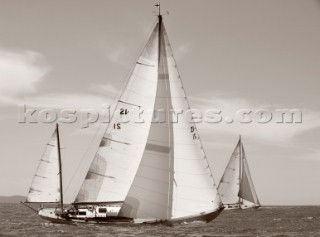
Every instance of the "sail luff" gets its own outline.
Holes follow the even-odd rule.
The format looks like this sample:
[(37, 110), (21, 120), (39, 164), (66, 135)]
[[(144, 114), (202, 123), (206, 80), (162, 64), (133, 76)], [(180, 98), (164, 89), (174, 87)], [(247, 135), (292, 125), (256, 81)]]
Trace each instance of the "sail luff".
[[(158, 7), (159, 8), (158, 19), (159, 26), (158, 31), (158, 79), (159, 81), (159, 76), (162, 71), (164, 67), (163, 66), (161, 67), (160, 65), (164, 65), (164, 60), (160, 60), (164, 58), (162, 56), (161, 58), (162, 44), (163, 43), (162, 36), (162, 16), (160, 10), (160, 3)], [(170, 200), (170, 185), (168, 185), (167, 200), (168, 204), (166, 205), (169, 206)], [(169, 141), (168, 145), (169, 149), (169, 156), (168, 165), (169, 167), (170, 161), (170, 132), (169, 130), (168, 137)], [(166, 218), (167, 220), (171, 214), (170, 213), (169, 209), (167, 207)], [(165, 107), (168, 108), (168, 101), (166, 101), (167, 106)], [(169, 184), (170, 182), (170, 172), (169, 174)], [(168, 115), (167, 114), (166, 119), (168, 119)], [(167, 127), (170, 129), (170, 126)], [(170, 170), (170, 167), (169, 168)]]
[(63, 212), (63, 187), (62, 170), (62, 164), (61, 155), (60, 140), (59, 131), (59, 127), (58, 122), (56, 125), (57, 139), (58, 158), (59, 168), (59, 176), (60, 192), (60, 198), (61, 212)]
[[(243, 184), (243, 159), (242, 146), (241, 135), (239, 135), (239, 145), (240, 143), (239, 150), (240, 153), (239, 158), (239, 193), (242, 188)], [(241, 195), (238, 194), (239, 198), (239, 202), (240, 206), (242, 204), (242, 200)]]
[[(168, 123), (168, 130), (169, 128), (168, 137), (168, 145), (169, 149), (168, 160), (169, 174), (168, 197), (168, 204), (167, 215), (166, 219), (170, 219), (172, 216), (173, 191), (173, 186), (174, 172), (173, 174), (174, 166), (174, 146), (172, 143), (174, 140), (173, 135), (174, 137), (173, 130), (170, 115), (170, 111), (172, 110), (172, 106), (170, 98), (170, 96), (166, 99), (166, 107), (169, 111), (166, 111), (166, 119)], [(159, 5), (159, 17), (158, 15), (159, 21), (159, 50), (158, 48), (159, 56), (159, 60), (158, 65), (162, 65), (162, 69), (160, 66), (158, 69), (158, 75), (159, 75), (163, 72), (165, 68), (168, 68), (167, 61), (166, 48), (164, 36), (162, 29), (164, 29), (164, 27), (162, 21), (162, 16), (160, 13), (160, 3)], [(165, 86), (168, 90), (170, 95), (170, 88), (169, 78), (165, 78), (164, 83), (165, 81)], [(169, 75), (167, 71), (167, 70), (162, 74)], [(161, 56), (161, 52), (163, 52), (162, 57)], [(162, 59), (162, 62), (159, 61)]]

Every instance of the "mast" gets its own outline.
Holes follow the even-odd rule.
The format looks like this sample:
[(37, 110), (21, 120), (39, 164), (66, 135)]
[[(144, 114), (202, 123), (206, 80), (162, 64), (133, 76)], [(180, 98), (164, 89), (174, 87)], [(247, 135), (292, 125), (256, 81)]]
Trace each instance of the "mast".
[[(169, 220), (172, 216), (173, 194), (173, 184), (174, 180), (173, 175), (173, 165), (174, 167), (173, 161), (174, 163), (173, 157), (171, 152), (172, 146), (171, 148), (171, 143), (173, 139), (173, 133), (170, 120), (170, 115), (169, 109), (167, 113), (168, 127), (169, 131), (168, 135), (169, 149), (170, 150), (168, 159), (169, 165), (169, 176), (168, 197), (168, 204), (167, 217)], [(165, 67), (161, 67), (159, 66), (164, 63), (161, 53), (162, 53), (162, 50), (166, 51), (165, 45), (165, 41), (163, 33), (162, 24), (162, 17), (160, 7), (160, 2), (159, 2), (154, 6), (158, 7), (158, 25), (159, 23), (158, 32), (158, 76), (163, 73), (164, 68), (168, 67), (167, 62), (166, 63)], [(169, 96), (167, 99), (167, 103), (168, 109), (172, 105)], [(170, 84), (169, 80), (165, 81), (167, 89), (168, 87), (170, 92)]]
[(63, 211), (63, 192), (62, 175), (62, 169), (61, 154), (60, 145), (59, 130), (59, 126), (57, 122), (56, 124), (57, 138), (58, 152), (59, 168), (60, 187), (60, 200), (61, 210), (61, 214)]
[[(160, 13), (160, 3), (156, 3), (158, 4), (154, 5), (158, 7), (158, 25), (159, 23), (158, 32), (158, 65), (160, 65), (161, 45), (161, 31), (162, 19), (162, 15)], [(158, 69), (158, 74), (159, 72), (159, 67)]]
[[(159, 7), (158, 8), (158, 16), (161, 16), (160, 12), (161, 14), (160, 6), (160, 2), (158, 2), (158, 3), (153, 6)], [(159, 21), (159, 23), (160, 23), (160, 22)]]
[[(239, 150), (240, 148), (239, 157), (239, 192), (240, 192), (242, 184), (242, 174), (243, 170), (242, 165), (242, 146), (241, 135), (239, 135)], [(242, 202), (242, 198), (240, 197), (239, 197), (239, 203), (241, 206)]]
[[(158, 7), (158, 25), (159, 23), (158, 32), (158, 78), (161, 73), (163, 73), (163, 68), (160, 68), (162, 58), (161, 57), (161, 51), (166, 49), (161, 47), (163, 47), (164, 39), (162, 33), (162, 16), (160, 10), (160, 2), (154, 6)], [(168, 202), (167, 219), (171, 218), (172, 214), (172, 187), (173, 183), (172, 172), (172, 158), (170, 152), (169, 154), (169, 161), (168, 159), (169, 165), (169, 169), (170, 169), (169, 173), (169, 177), (168, 196)], [(169, 142), (169, 146), (170, 148), (171, 138), (171, 131), (172, 133), (170, 126), (169, 111), (167, 111), (167, 116), (169, 132), (168, 135)], [(169, 104), (168, 100), (170, 99), (167, 99), (167, 105)], [(167, 84), (166, 87), (167, 89)]]

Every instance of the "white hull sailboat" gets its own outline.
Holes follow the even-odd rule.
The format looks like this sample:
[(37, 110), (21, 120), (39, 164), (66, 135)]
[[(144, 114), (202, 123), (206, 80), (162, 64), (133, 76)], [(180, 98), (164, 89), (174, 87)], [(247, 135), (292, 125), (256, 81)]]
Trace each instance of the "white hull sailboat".
[(240, 136), (239, 141), (234, 150), (232, 154), (228, 164), (218, 186), (218, 190), (220, 194), (225, 210), (238, 209), (257, 208), (261, 207), (253, 184), (243, 145)]
[[(224, 209), (195, 124), (188, 116), (181, 115), (178, 122), (174, 122), (176, 114), (171, 112), (179, 110), (186, 112), (190, 107), (180, 78), (160, 12), (160, 4), (156, 4), (159, 9), (158, 20), (150, 37), (138, 60), (126, 86), (119, 99), (110, 123), (103, 136), (99, 147), (78, 194), (70, 207), (65, 207), (63, 203), (62, 186), (62, 175), (58, 127), (51, 138), (44, 156), (41, 160), (27, 199), (28, 203), (58, 203), (56, 208), (41, 208), (37, 213), (42, 217), (49, 220), (61, 222), (132, 223), (154, 223), (199, 221), (210, 222)], [(153, 122), (153, 111), (162, 111), (165, 119), (158, 122)], [(143, 121), (136, 121), (143, 114)]]

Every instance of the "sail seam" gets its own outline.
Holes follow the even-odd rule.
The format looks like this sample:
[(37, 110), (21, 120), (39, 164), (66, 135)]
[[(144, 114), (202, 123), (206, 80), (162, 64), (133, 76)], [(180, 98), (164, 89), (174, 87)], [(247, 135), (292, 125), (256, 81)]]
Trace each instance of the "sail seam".
[(157, 67), (155, 65), (151, 65), (142, 63), (140, 62), (135, 62), (140, 65), (152, 67)]
[(134, 106), (141, 108), (141, 107), (142, 106), (138, 105), (128, 102), (122, 100), (118, 100), (119, 103), (122, 103)]

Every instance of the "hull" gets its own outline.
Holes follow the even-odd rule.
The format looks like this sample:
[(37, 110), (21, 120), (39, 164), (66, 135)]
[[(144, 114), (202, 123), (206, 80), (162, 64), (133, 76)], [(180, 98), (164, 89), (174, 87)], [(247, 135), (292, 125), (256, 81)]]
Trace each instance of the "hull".
[(223, 208), (220, 208), (219, 210), (204, 214), (200, 215), (191, 216), (173, 219), (167, 220), (144, 220), (134, 219), (134, 223), (137, 224), (170, 224), (168, 225), (175, 224), (183, 223), (198, 222), (202, 222), (206, 223), (210, 222), (216, 218), (223, 210)]
[[(69, 211), (71, 210), (65, 209), (63, 213), (59, 210), (55, 208), (43, 208), (38, 211), (38, 215), (43, 219), (55, 223), (69, 224), (76, 223), (107, 223), (105, 224), (114, 223), (134, 223), (132, 218), (121, 217), (117, 216), (117, 212), (111, 211), (113, 212), (98, 213), (94, 212), (97, 210), (93, 208), (78, 209), (77, 214)], [(82, 211), (86, 215), (80, 215)], [(98, 210), (102, 206), (98, 206), (97, 209)], [(102, 207), (105, 211), (106, 208), (107, 207)]]
[(43, 219), (55, 223), (65, 224), (82, 223), (105, 224), (146, 224), (170, 224), (168, 225), (183, 223), (197, 222), (201, 222), (208, 223), (214, 219), (222, 212), (223, 208), (219, 209), (219, 210), (201, 215), (193, 216), (186, 217), (168, 220), (135, 219), (117, 216), (104, 217), (82, 218), (73, 217), (66, 214), (61, 215), (54, 212), (54, 208), (51, 209), (47, 208), (39, 210), (38, 215)]
[(47, 221), (49, 221), (53, 223), (64, 224), (74, 224), (78, 223), (89, 224), (119, 224), (130, 223), (134, 223), (134, 221), (132, 219), (128, 218), (110, 218), (112, 219), (104, 218), (90, 218), (86, 219), (72, 218), (73, 219), (67, 218), (62, 218), (48, 217), (39, 215), (41, 218)]
[(239, 207), (235, 207), (231, 208), (225, 208), (224, 210), (228, 211), (231, 210), (237, 210), (242, 208)]
[(224, 206), (224, 210), (230, 210), (241, 209), (240, 205), (238, 204), (225, 204)]
[(57, 209), (55, 208), (42, 208), (38, 211), (38, 215), (43, 219), (54, 223), (69, 223), (71, 222), (67, 219), (58, 214), (57, 213)]
[(41, 218), (45, 220), (49, 221), (53, 223), (66, 224), (84, 223), (103, 224), (117, 224), (130, 223), (134, 223), (133, 219), (129, 218), (117, 217), (104, 217), (84, 218), (80, 218), (65, 216), (56, 215), (46, 216), (42, 214), (38, 213)]
[(223, 210), (234, 210), (238, 209), (242, 210), (247, 209), (257, 209), (261, 206), (253, 205), (241, 205), (235, 204), (229, 205), (227, 203), (224, 207), (226, 208)]
[(241, 209), (257, 209), (261, 207), (259, 206), (253, 206), (241, 205)]
[(182, 218), (170, 220), (167, 222), (174, 223), (178, 223), (199, 222), (197, 221), (208, 223), (215, 219), (223, 210), (225, 208), (222, 208), (218, 210), (213, 212), (198, 216), (193, 216)]

